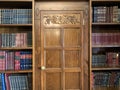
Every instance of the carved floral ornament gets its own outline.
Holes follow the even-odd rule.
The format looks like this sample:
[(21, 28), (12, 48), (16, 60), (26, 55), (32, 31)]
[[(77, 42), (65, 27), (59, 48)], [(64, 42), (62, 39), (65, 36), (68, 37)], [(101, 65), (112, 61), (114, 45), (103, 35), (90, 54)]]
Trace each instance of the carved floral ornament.
[(49, 15), (44, 15), (43, 17), (43, 21), (44, 25), (48, 26), (49, 25), (80, 25), (80, 14), (47, 14)]

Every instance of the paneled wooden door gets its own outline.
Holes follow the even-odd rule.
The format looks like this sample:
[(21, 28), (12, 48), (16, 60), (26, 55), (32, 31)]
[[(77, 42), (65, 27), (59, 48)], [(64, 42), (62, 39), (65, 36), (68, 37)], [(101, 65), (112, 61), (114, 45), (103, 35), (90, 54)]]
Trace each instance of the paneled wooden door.
[(84, 90), (83, 85), (84, 82), (83, 77), (84, 79), (83, 70), (83, 11), (61, 11), (57, 10), (59, 11), (41, 11), (41, 23), (40, 21), (41, 29), (41, 57), (40, 66), (39, 66), (41, 70), (41, 90)]

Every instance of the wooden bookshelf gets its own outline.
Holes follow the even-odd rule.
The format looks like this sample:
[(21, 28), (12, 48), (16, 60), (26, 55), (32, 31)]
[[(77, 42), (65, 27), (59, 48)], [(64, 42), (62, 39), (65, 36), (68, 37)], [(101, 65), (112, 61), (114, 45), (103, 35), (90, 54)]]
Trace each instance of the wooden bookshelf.
[[(113, 64), (112, 60), (113, 60), (113, 57), (111, 60), (110, 57), (112, 57), (113, 52), (115, 56), (115, 53), (117, 58), (118, 57), (119, 58), (119, 54), (116, 53), (118, 53), (119, 53), (120, 45), (118, 42), (118, 39), (120, 31), (120, 20), (118, 19), (120, 16), (119, 12), (120, 6), (120, 0), (90, 0), (90, 4), (89, 2), (90, 8), (90, 90), (119, 90), (120, 85), (119, 82), (119, 81), (113, 82), (118, 84), (114, 84), (111, 82), (111, 78), (114, 80), (119, 79), (118, 77), (117, 79), (117, 74), (119, 77), (120, 64), (120, 60), (118, 59), (114, 59), (116, 61), (118, 61), (119, 62), (114, 64), (114, 66), (110, 65), (111, 61)], [(96, 78), (98, 78), (101, 77), (100, 81), (101, 80), (102, 81), (106, 80), (106, 78), (108, 79), (109, 83), (102, 83)], [(98, 41), (98, 43), (94, 42), (94, 40), (99, 40), (108, 40), (108, 42), (104, 42), (100, 41), (100, 42)], [(117, 11), (116, 16), (117, 14), (116, 20), (114, 16), (115, 14), (113, 10), (113, 9)], [(100, 16), (99, 11), (99, 10), (103, 10), (104, 11), (100, 11), (102, 16)], [(101, 39), (102, 35), (103, 35), (104, 38)], [(111, 76), (116, 75), (115, 77), (111, 77)], [(101, 33), (101, 36), (96, 36), (96, 35), (100, 35)], [(115, 38), (113, 42), (113, 36)], [(114, 42), (116, 40), (116, 43)], [(108, 76), (108, 77), (106, 76), (107, 74)], [(118, 38), (117, 36), (118, 33)], [(110, 13), (109, 11), (110, 9)], [(104, 12), (104, 16), (103, 14)], [(97, 39), (98, 37), (99, 39)], [(111, 56), (110, 54), (111, 52)], [(103, 59), (103, 63), (102, 61)], [(104, 62), (104, 66), (103, 64)], [(94, 36), (95, 35), (95, 38)], [(100, 65), (102, 66), (99, 66)]]
[[(33, 76), (34, 68), (34, 0), (0, 0), (0, 62), (0, 78), (3, 77), (3, 80), (7, 80), (4, 82), (0, 79), (4, 86), (2, 86), (2, 89), (9, 90), (13, 87), (14, 89), (15, 87), (22, 90), (22, 89), (33, 90), (33, 80), (34, 74)], [(11, 83), (15, 78), (20, 79), (20, 80), (16, 82), (12, 82), (15, 84), (13, 85), (11, 85)], [(17, 86), (18, 82), (19, 82), (20, 87)], [(24, 80), (24, 82), (20, 81), (23, 80)], [(29, 36), (28, 34), (29, 32)], [(4, 52), (4, 56), (3, 54)], [(12, 79), (13, 76), (13, 80)], [(1, 84), (0, 86), (1, 88)], [(1, 76), (2, 75), (4, 76)], [(21, 78), (22, 77), (24, 78)]]

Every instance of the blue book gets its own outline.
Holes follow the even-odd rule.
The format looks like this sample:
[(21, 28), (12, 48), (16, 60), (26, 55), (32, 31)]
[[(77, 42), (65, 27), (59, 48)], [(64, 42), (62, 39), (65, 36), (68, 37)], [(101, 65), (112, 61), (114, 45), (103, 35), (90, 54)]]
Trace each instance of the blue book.
[(20, 70), (25, 70), (25, 51), (20, 51), (21, 58), (20, 59)]
[(1, 73), (2, 83), (2, 90), (6, 90), (5, 80), (5, 76), (4, 73)]
[(1, 72), (0, 75), (0, 90), (2, 90), (2, 81)]

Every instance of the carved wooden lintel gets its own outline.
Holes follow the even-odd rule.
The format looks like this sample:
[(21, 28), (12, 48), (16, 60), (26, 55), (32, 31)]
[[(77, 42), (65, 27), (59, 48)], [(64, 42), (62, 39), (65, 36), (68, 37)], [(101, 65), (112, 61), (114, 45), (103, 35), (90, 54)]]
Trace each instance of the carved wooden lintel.
[(43, 16), (43, 22), (45, 26), (54, 25), (80, 25), (80, 14), (47, 14)]

